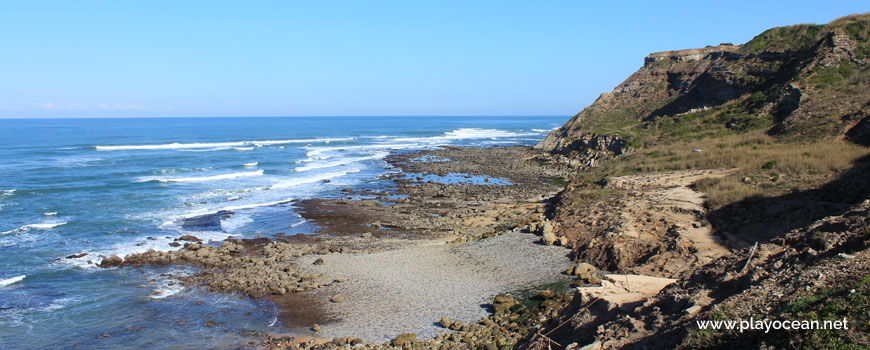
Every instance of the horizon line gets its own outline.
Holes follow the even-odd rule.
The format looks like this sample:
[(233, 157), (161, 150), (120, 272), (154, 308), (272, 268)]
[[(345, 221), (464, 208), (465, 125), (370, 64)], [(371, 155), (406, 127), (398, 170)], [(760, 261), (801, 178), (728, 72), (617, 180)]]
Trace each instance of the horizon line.
[(437, 118), (444, 117), (559, 117), (563, 116), (570, 117), (573, 115), (528, 114), (516, 115), (474, 114), (468, 115), (264, 115), (260, 116), (256, 115), (236, 116), (224, 115), (226, 116), (93, 116), (83, 117), (79, 116), (65, 117), (59, 117), (55, 116), (49, 117), (10, 117), (0, 116), (0, 119), (6, 120), (57, 119), (160, 119), (183, 118), (322, 118), (334, 118), (351, 117), (355, 118), (380, 117), (433, 117)]

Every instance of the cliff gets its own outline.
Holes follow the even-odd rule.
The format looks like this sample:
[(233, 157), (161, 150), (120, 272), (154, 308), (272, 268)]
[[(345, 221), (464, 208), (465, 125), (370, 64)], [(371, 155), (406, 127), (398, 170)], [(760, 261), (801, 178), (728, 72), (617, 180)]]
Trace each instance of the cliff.
[[(637, 302), (624, 304), (597, 297), (593, 288), (577, 287), (568, 302), (552, 303), (541, 329), (521, 341), (519, 349), (546, 349), (557, 343), (580, 349), (739, 348), (863, 349), (870, 346), (870, 184), (870, 55), (870, 14), (847, 16), (825, 25), (799, 25), (769, 29), (742, 45), (728, 45), (649, 54), (642, 67), (612, 91), (604, 94), (537, 145), (577, 170), (563, 191), (550, 201), (545, 220), (557, 229), (554, 237), (565, 242), (577, 262), (621, 274), (610, 281), (614, 286), (634, 275), (675, 279), (674, 283)], [(702, 328), (700, 321), (745, 320), (847, 320), (856, 327), (836, 333), (828, 330), (800, 330), (745, 331)]]
[(654, 53), (647, 56), (642, 67), (612, 91), (602, 94), (598, 99), (544, 139), (535, 147), (554, 153), (576, 166), (594, 166), (599, 159), (631, 152), (646, 145), (674, 141), (683, 141), (763, 129), (769, 134), (788, 140), (815, 139), (829, 137), (845, 138), (860, 144), (870, 144), (870, 42), (870, 14), (847, 16), (825, 25), (799, 25), (769, 29), (742, 45), (725, 44), (705, 48)]

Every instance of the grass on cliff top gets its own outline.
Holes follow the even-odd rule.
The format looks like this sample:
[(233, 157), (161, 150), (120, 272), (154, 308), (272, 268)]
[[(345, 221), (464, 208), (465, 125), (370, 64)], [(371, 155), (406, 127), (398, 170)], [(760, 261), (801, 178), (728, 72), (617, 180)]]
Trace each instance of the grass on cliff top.
[(617, 159), (591, 171), (586, 177), (591, 180), (609, 176), (692, 169), (738, 169), (734, 174), (719, 178), (702, 180), (695, 184), (700, 191), (707, 193), (710, 206), (717, 208), (752, 196), (765, 195), (777, 195), (795, 190), (811, 188), (829, 180), (831, 176), (851, 168), (855, 160), (870, 153), (870, 148), (835, 139), (827, 139), (806, 143), (785, 143), (765, 134), (762, 129), (740, 134), (734, 134), (682, 143), (662, 144), (640, 150)]
[(759, 53), (764, 51), (771, 52), (787, 52), (800, 50), (804, 49), (818, 41), (826, 26), (813, 24), (802, 24), (784, 27), (778, 27), (769, 29), (756, 36), (744, 45), (743, 49), (751, 53)]
[(755, 37), (744, 45), (742, 49), (748, 53), (775, 52), (793, 52), (808, 49), (829, 32), (837, 28), (842, 28), (851, 36), (861, 42), (862, 38), (865, 42), (870, 29), (870, 14), (865, 13), (845, 16), (837, 19), (826, 25), (810, 24), (801, 24), (768, 29)]
[[(745, 44), (742, 50), (750, 56), (764, 52), (787, 52), (789, 59), (756, 60), (749, 58), (733, 64), (734, 76), (753, 89), (742, 96), (700, 112), (659, 115), (651, 114), (677, 101), (676, 97), (664, 93), (668, 88), (663, 81), (638, 87), (632, 96), (639, 94), (644, 98), (624, 97), (612, 102), (613, 107), (591, 106), (584, 111), (583, 129), (594, 133), (620, 136), (637, 149), (642, 145), (664, 141), (669, 142), (678, 140), (684, 142), (707, 137), (715, 137), (772, 127), (777, 122), (768, 107), (775, 103), (787, 92), (781, 82), (759, 77), (759, 72), (768, 70), (781, 71), (781, 75), (798, 66), (802, 57), (815, 55), (813, 48), (833, 32), (846, 33), (858, 44), (853, 49), (858, 59), (870, 58), (870, 13), (843, 17), (825, 25), (805, 24), (768, 29)], [(810, 118), (794, 121), (787, 133), (792, 136), (820, 138), (841, 133), (843, 125), (839, 108), (852, 103), (844, 100), (865, 101), (870, 77), (870, 71), (845, 60), (830, 68), (815, 67), (810, 71), (794, 71), (795, 78), (799, 78), (805, 95), (816, 102), (817, 108), (826, 107), (826, 111), (813, 111)]]

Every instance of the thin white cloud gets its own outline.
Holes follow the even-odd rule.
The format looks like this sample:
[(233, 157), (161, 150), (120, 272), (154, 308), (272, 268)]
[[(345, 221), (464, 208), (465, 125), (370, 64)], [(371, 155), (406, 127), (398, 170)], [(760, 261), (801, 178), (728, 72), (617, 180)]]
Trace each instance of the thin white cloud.
[(107, 104), (100, 101), (97, 105), (99, 109), (104, 110), (133, 110), (140, 111), (149, 110), (149, 108), (145, 106), (142, 106), (134, 104)]
[(52, 102), (46, 102), (48, 103), (40, 104), (35, 104), (34, 106), (47, 110), (55, 110), (59, 108)]
[[(62, 105), (51, 102), (45, 102), (47, 103), (33, 104), (34, 107), (45, 110), (52, 111), (73, 111), (94, 110), (117, 111), (143, 111), (152, 110), (149, 107), (135, 104), (109, 104), (101, 102), (92, 105), (86, 104), (80, 104)], [(24, 110), (24, 108), (18, 109), (14, 109), (13, 106), (0, 106), (0, 110)]]

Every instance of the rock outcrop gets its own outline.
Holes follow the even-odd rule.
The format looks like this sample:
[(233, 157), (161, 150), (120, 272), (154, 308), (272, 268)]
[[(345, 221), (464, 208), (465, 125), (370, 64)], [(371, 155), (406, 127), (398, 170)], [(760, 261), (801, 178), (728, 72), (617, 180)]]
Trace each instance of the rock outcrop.
[[(146, 265), (165, 265), (172, 264), (199, 266), (199, 271), (182, 279), (213, 291), (228, 292), (235, 292), (254, 297), (260, 297), (313, 290), (337, 282), (321, 275), (306, 272), (292, 261), (304, 254), (311, 254), (315, 248), (308, 246), (296, 246), (282, 242), (271, 242), (265, 245), (253, 244), (245, 245), (242, 240), (226, 241), (219, 247), (204, 245), (196, 243), (186, 243), (183, 249), (165, 252), (152, 250), (144, 253), (130, 254), (123, 259), (115, 255), (102, 260), (99, 267), (134, 267)], [(342, 302), (346, 300), (345, 296), (337, 294), (335, 302)]]
[(865, 144), (870, 141), (870, 88), (870, 57), (870, 14), (845, 17), (826, 25), (800, 25), (769, 29), (744, 45), (723, 44), (706, 48), (653, 53), (645, 58), (643, 66), (612, 91), (603, 94), (593, 103), (537, 144), (536, 148), (551, 152), (570, 165), (582, 168), (595, 166), (603, 159), (629, 153), (643, 145), (665, 139), (675, 139), (764, 128), (771, 134), (797, 138), (837, 136)]

